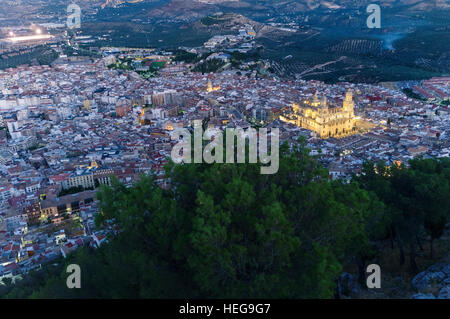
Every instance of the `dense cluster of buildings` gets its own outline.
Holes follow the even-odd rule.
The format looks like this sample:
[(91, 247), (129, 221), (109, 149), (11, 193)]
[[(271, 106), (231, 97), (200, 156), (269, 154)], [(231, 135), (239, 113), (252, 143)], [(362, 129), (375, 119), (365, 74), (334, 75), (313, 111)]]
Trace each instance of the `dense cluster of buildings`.
[(239, 30), (237, 30), (237, 34), (221, 35), (216, 35), (204, 43), (203, 47), (207, 49), (212, 50), (219, 48), (225, 48), (229, 50), (234, 50), (238, 51), (242, 53), (246, 53), (252, 49), (256, 46), (256, 42), (254, 40), (256, 36), (256, 33), (252, 25), (248, 24), (243, 24)]
[(413, 91), (421, 96), (425, 99), (431, 102), (440, 101), (450, 101), (450, 77), (436, 77), (428, 80), (423, 81), (419, 84), (413, 87)]
[[(269, 77), (256, 79), (251, 73), (244, 75), (231, 71), (206, 75), (188, 72), (174, 74), (161, 72), (160, 76), (146, 80), (133, 71), (108, 69), (104, 60), (88, 61), (82, 60), (46, 66), (25, 66), (0, 72), (0, 277), (28, 270), (59, 255), (65, 255), (72, 250), (87, 243), (98, 246), (105, 238), (105, 232), (95, 229), (93, 220), (98, 208), (96, 192), (100, 185), (110, 185), (113, 176), (129, 187), (144, 174), (155, 174), (162, 187), (167, 187), (163, 170), (175, 142), (171, 140), (170, 133), (177, 128), (191, 128), (201, 125), (222, 129), (229, 127), (248, 128), (255, 125), (281, 129), (281, 142), (297, 143), (299, 137), (304, 136), (312, 154), (330, 169), (330, 178), (349, 178), (352, 173), (359, 173), (365, 160), (382, 161), (388, 164), (406, 162), (415, 156), (436, 157), (448, 157), (450, 152), (450, 111), (447, 106), (415, 100), (398, 91), (375, 85), (342, 83), (329, 85), (316, 81), (283, 81)], [(285, 115), (293, 113), (298, 117), (288, 122)]]

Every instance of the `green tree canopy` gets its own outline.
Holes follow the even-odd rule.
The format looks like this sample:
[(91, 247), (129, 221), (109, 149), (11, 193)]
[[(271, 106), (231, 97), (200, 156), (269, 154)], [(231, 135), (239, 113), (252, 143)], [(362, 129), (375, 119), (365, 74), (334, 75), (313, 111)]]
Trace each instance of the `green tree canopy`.
[(333, 298), (336, 287), (336, 279), (341, 274), (344, 264), (355, 262), (355, 257), (371, 259), (372, 241), (381, 237), (384, 231), (384, 206), (372, 192), (361, 189), (356, 182), (348, 184), (330, 180), (328, 173), (309, 153), (302, 141), (291, 150), (286, 144), (280, 150), (280, 170), (275, 175), (260, 175), (260, 164), (167, 164), (166, 177), (170, 184), (170, 188), (160, 188), (155, 177), (143, 177), (135, 186), (128, 188), (114, 179), (111, 187), (102, 186), (98, 194), (102, 209), (96, 221), (99, 226), (120, 228), (120, 232), (97, 250), (83, 248), (68, 257), (66, 264), (78, 263), (82, 271), (82, 289), (69, 290), (64, 286), (67, 275), (64, 271), (49, 277), (44, 285), (39, 285), (31, 296), (47, 298), (64, 296), (93, 298)]

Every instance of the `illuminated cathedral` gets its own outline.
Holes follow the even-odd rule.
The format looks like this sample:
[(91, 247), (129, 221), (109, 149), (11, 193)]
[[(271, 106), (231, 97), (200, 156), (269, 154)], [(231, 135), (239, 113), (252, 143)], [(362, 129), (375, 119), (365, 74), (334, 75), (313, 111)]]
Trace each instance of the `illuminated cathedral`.
[(303, 128), (311, 130), (315, 132), (317, 136), (324, 139), (333, 137), (338, 138), (356, 134), (356, 120), (354, 112), (354, 104), (352, 91), (347, 91), (342, 107), (329, 104), (325, 96), (319, 99), (316, 92), (312, 101), (306, 100), (300, 104), (294, 103), (291, 110), (280, 117), (280, 121), (293, 124)]

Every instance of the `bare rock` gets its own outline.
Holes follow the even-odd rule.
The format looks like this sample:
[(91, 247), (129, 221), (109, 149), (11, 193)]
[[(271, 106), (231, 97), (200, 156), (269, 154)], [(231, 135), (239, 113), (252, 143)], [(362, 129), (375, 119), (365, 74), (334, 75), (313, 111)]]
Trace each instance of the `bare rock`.
[(443, 272), (439, 271), (435, 272), (429, 271), (428, 270), (420, 273), (414, 277), (412, 281), (412, 285), (416, 290), (420, 291), (424, 291), (430, 289), (432, 286), (441, 284), (441, 283), (446, 277), (446, 276)]
[(439, 299), (450, 299), (450, 286), (445, 286), (447, 287), (442, 288), (439, 293), (438, 298)]
[(436, 299), (436, 297), (432, 294), (431, 293), (425, 294), (423, 293), (419, 293), (412, 296), (412, 299)]

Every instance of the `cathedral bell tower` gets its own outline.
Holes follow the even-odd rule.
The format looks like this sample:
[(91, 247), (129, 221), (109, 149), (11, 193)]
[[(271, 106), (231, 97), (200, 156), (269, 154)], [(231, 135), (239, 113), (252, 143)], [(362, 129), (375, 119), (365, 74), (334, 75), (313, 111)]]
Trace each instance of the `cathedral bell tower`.
[(328, 108), (328, 104), (326, 96), (323, 96), (321, 102), (321, 108), (325, 108), (324, 109)]
[(315, 107), (319, 107), (320, 105), (320, 101), (317, 94), (317, 90), (315, 94), (314, 95), (312, 103), (311, 101), (311, 106)]
[(351, 90), (348, 90), (346, 94), (345, 101), (344, 99), (343, 105), (344, 111), (350, 112), (352, 118), (354, 115), (354, 105), (353, 94)]

